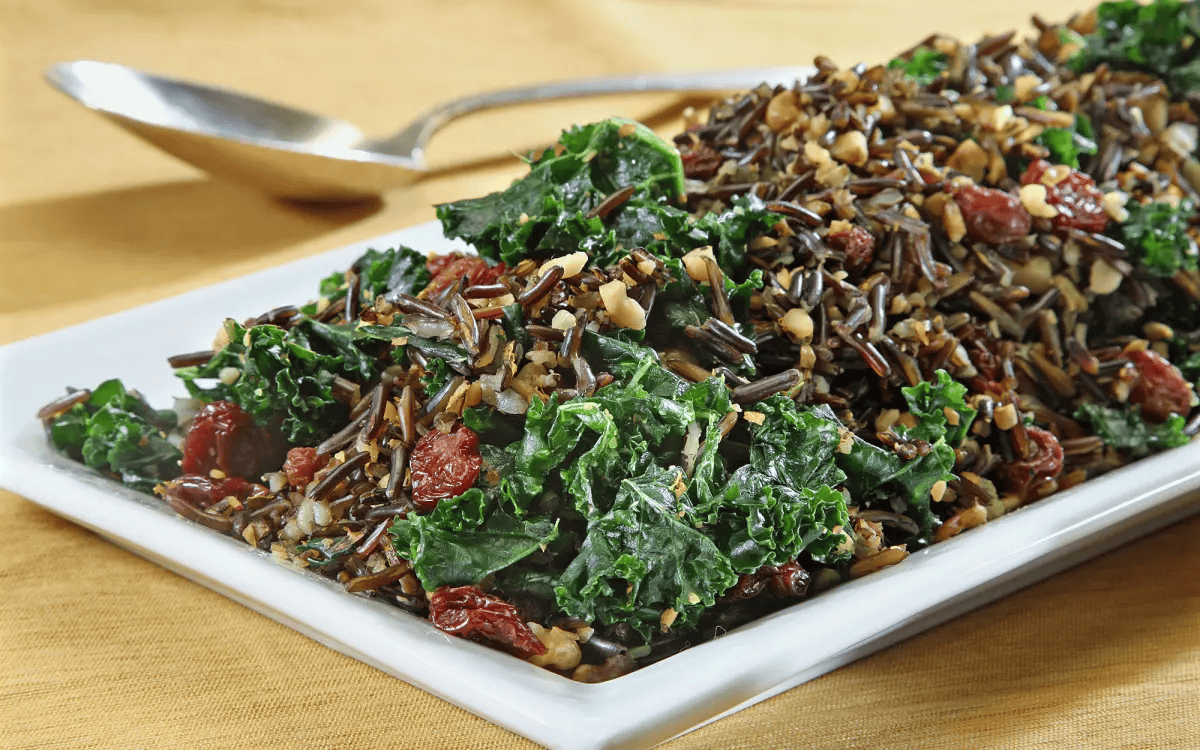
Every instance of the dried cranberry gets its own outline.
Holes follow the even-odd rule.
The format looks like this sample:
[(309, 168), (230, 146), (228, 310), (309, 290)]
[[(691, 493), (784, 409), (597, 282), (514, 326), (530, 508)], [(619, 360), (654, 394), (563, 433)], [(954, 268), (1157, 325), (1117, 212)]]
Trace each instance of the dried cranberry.
[(426, 259), (426, 269), (432, 278), (438, 276), (445, 268), (456, 260), (462, 257), (462, 253), (454, 253), (431, 255)]
[(830, 233), (827, 238), (830, 245), (836, 249), (842, 250), (845, 254), (845, 265), (848, 270), (861, 270), (869, 265), (874, 256), (875, 238), (871, 232), (862, 227), (855, 226), (848, 230)]
[(1163, 422), (1172, 414), (1187, 415), (1191, 409), (1193, 393), (1192, 388), (1179, 370), (1167, 360), (1152, 350), (1127, 351), (1122, 355), (1132, 363), (1138, 371), (1138, 377), (1129, 394), (1129, 402), (1140, 405), (1143, 417), (1152, 422)]
[(239, 405), (226, 401), (215, 401), (204, 406), (193, 420), (187, 434), (183, 448), (182, 470), (188, 474), (206, 474), (216, 468), (227, 475), (247, 477), (257, 476), (273, 465), (278, 466), (279, 443), (270, 431), (260, 426)]
[(438, 588), (429, 599), (429, 621), (445, 632), (462, 637), (493, 644), (521, 658), (544, 654), (546, 647), (521, 618), (516, 607), (494, 596), (487, 594), (472, 586)]
[(451, 254), (430, 259), (426, 264), (433, 278), (425, 290), (427, 294), (436, 294), (442, 291), (461, 278), (466, 278), (468, 286), (494, 283), (506, 269), (505, 264), (501, 263), (490, 267), (485, 260), (476, 256), (467, 256), (460, 253)]
[(737, 583), (726, 591), (720, 599), (724, 602), (732, 602), (746, 600), (756, 597), (766, 589), (767, 579), (759, 570), (753, 573), (742, 574)]
[(206, 475), (186, 474), (167, 482), (161, 493), (164, 497), (179, 499), (197, 508), (203, 509), (228, 496), (233, 496), (242, 501), (254, 494), (267, 493), (267, 488), (259, 484), (251, 483), (239, 477), (227, 477), (219, 480)]
[[(1051, 220), (1056, 229), (1065, 230), (1072, 228), (1095, 233), (1103, 232), (1108, 222), (1108, 217), (1103, 207), (1103, 195), (1091, 177), (1072, 168), (1066, 177), (1053, 185), (1046, 185), (1046, 201), (1058, 210), (1058, 215)], [(1030, 164), (1020, 179), (1021, 185), (1042, 184), (1042, 178), (1052, 165), (1039, 158)]]
[(811, 581), (811, 576), (796, 560), (790, 560), (782, 565), (775, 567), (765, 567), (763, 570), (768, 572), (767, 584), (772, 594), (777, 598), (788, 599), (804, 598), (807, 594)]
[(722, 158), (716, 151), (706, 144), (700, 143), (693, 145), (685, 145), (680, 148), (680, 154), (685, 175), (692, 179), (710, 179), (716, 174), (722, 162)]
[(319, 457), (315, 448), (305, 447), (294, 447), (288, 451), (286, 460), (283, 466), (283, 470), (291, 487), (301, 489), (311, 482), (314, 475), (327, 461), (327, 457)]
[(969, 357), (981, 376), (988, 381), (999, 381), (1001, 368), (999, 359), (981, 342), (977, 341), (969, 351)]
[(750, 599), (766, 591), (777, 598), (786, 599), (805, 598), (811, 581), (811, 576), (794, 558), (779, 566), (765, 565), (753, 573), (741, 575), (737, 583), (723, 594), (721, 600), (726, 603)]
[(424, 512), (432, 511), (440, 499), (454, 497), (461, 494), (474, 485), (482, 468), (476, 432), (458, 423), (448, 435), (436, 429), (431, 430), (416, 443), (409, 460), (412, 482), (412, 501), (418, 510)]
[(1055, 435), (1047, 430), (1029, 425), (1025, 428), (1029, 441), (1031, 453), (1030, 458), (1017, 460), (1007, 465), (1005, 469), (1012, 490), (1021, 494), (1035, 484), (1057, 477), (1062, 470), (1064, 459), (1064, 451)]
[(997, 189), (985, 188), (974, 185), (967, 185), (954, 191), (953, 197), (961, 212), (968, 235), (972, 240), (995, 244), (1016, 240), (1028, 234), (1032, 225), (1032, 217), (1023, 207), (1017, 197)]

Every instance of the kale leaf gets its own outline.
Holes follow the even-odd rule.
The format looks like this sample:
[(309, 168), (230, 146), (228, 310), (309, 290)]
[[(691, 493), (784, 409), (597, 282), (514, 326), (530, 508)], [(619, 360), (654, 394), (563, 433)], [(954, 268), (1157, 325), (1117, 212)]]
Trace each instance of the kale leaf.
[(1186, 233), (1188, 220), (1195, 209), (1189, 201), (1183, 200), (1177, 208), (1166, 202), (1153, 202), (1142, 205), (1132, 201), (1125, 206), (1130, 216), (1119, 227), (1120, 238), (1131, 251), (1136, 261), (1152, 275), (1169, 278), (1182, 269), (1193, 270), (1197, 268), (1197, 245)]
[(626, 622), (648, 642), (655, 631), (693, 628), (703, 610), (714, 605), (718, 596), (738, 580), (729, 560), (706, 534), (681, 520), (688, 512), (673, 488), (683, 481), (682, 468), (663, 469), (648, 454), (636, 463), (643, 469), (623, 478), (610, 511), (591, 522), (581, 549), (559, 578), (555, 591), (558, 606), (564, 613), (590, 621), (597, 620), (606, 624)]
[(530, 173), (503, 191), (479, 198), (438, 205), (437, 213), (447, 236), (462, 238), (474, 245), (483, 256), (513, 264), (527, 255), (559, 254), (578, 250), (582, 239), (587, 238), (592, 245), (613, 247), (617, 242), (600, 218), (588, 215), (605, 197), (629, 185), (636, 189), (640, 198), (652, 204), (660, 199), (672, 200), (683, 193), (682, 166), (678, 152), (646, 127), (621, 118), (614, 118), (564, 131), (555, 149), (547, 149), (531, 165)]
[(1120, 409), (1085, 402), (1075, 413), (1076, 418), (1091, 425), (1092, 429), (1109, 446), (1130, 452), (1131, 456), (1141, 456), (1190, 443), (1190, 438), (1183, 433), (1185, 418), (1180, 415), (1172, 415), (1162, 424), (1150, 424), (1140, 417), (1140, 409), (1136, 406)]
[[(897, 428), (897, 432), (910, 439), (919, 439), (934, 443), (943, 438), (951, 446), (957, 446), (966, 435), (977, 411), (965, 403), (966, 386), (956, 381), (944, 370), (938, 370), (935, 375), (937, 382), (924, 381), (913, 387), (901, 388), (910, 410), (918, 422), (917, 426), (911, 429)], [(948, 409), (958, 416), (952, 420), (948, 415)]]
[(819, 562), (831, 563), (849, 556), (849, 550), (843, 547), (848, 538), (836, 529), (849, 523), (845, 497), (842, 492), (825, 485), (798, 488), (780, 484), (772, 484), (766, 475), (744, 465), (734, 473), (724, 493), (722, 513), (714, 529), (718, 545), (729, 558), (735, 573), (751, 573), (766, 565), (778, 566), (805, 552)]
[[(401, 246), (381, 251), (369, 249), (355, 261), (352, 268), (360, 274), (360, 301), (370, 303), (379, 295), (391, 292), (415, 294), (426, 287), (431, 280), (426, 265), (426, 256), (406, 246)], [(323, 279), (319, 285), (319, 296), (328, 300), (333, 300), (344, 296), (348, 287), (346, 272), (338, 271)], [(311, 315), (317, 311), (314, 303), (301, 308), (303, 313)]]
[(509, 567), (552, 542), (558, 535), (557, 524), (546, 517), (518, 518), (500, 508), (493, 494), (478, 488), (472, 488), (458, 497), (441, 500), (433, 511), (426, 515), (412, 515), (394, 520), (388, 531), (398, 555), (413, 562), (413, 568), (425, 589), (431, 591), (444, 585), (477, 584), (488, 575)]
[(1114, 68), (1146, 71), (1161, 77), (1178, 96), (1200, 88), (1200, 4), (1178, 0), (1156, 0), (1144, 5), (1134, 0), (1122, 0), (1118, 2), (1102, 2), (1097, 9), (1097, 30), (1084, 38), (1085, 46), (1067, 63), (1078, 72), (1085, 72), (1105, 62)]
[(173, 411), (154, 411), (139, 397), (128, 391), (120, 380), (104, 381), (94, 389), (88, 401), (78, 404), (49, 422), (48, 429), (52, 444), (62, 452), (92, 468), (115, 473), (126, 486), (150, 494), (155, 484), (178, 476), (181, 453), (165, 436), (166, 431), (175, 428), (176, 418)]
[(1050, 153), (1050, 162), (1058, 164), (1063, 164), (1076, 169), (1080, 168), (1079, 154), (1092, 155), (1097, 153), (1097, 145), (1094, 139), (1094, 132), (1090, 121), (1085, 115), (1076, 114), (1074, 126), (1070, 128), (1047, 128), (1034, 140), (1047, 147)]
[[(315, 332), (327, 333), (330, 339), (337, 338), (327, 325), (315, 322), (295, 333), (271, 325), (261, 325), (247, 329), (231, 319), (225, 322), (225, 330), (230, 342), (205, 365), (176, 369), (176, 376), (182, 379), (191, 395), (207, 402), (221, 400), (235, 402), (261, 425), (280, 424), (284, 437), (292, 444), (315, 445), (345, 424), (348, 408), (334, 398), (332, 389), (335, 376), (344, 370), (344, 357), (332, 352), (320, 353), (309, 347), (326, 340)], [(219, 379), (226, 367), (238, 371), (237, 379), (228, 384)], [(213, 385), (207, 388), (198, 384), (199, 380), (214, 380)]]
[(898, 57), (891, 60), (888, 64), (888, 69), (900, 69), (906, 75), (922, 85), (928, 85), (938, 78), (949, 67), (949, 59), (946, 54), (920, 45), (915, 49), (907, 59)]
[[(737, 197), (728, 211), (695, 219), (673, 202), (683, 193), (684, 174), (678, 150), (645, 127), (620, 117), (566, 130), (554, 149), (548, 149), (531, 164), (531, 172), (502, 191), (478, 198), (438, 205), (437, 214), (446, 235), (470, 242), (483, 256), (513, 264), (528, 256), (550, 256), (585, 250), (597, 266), (613, 265), (630, 250), (639, 246), (663, 257), (671, 257), (710, 244), (722, 266), (736, 273), (745, 267), (746, 244), (755, 236), (767, 231), (783, 218), (766, 210), (764, 202), (754, 196)], [(629, 186), (635, 190), (630, 198), (603, 218), (592, 213), (607, 196)]]

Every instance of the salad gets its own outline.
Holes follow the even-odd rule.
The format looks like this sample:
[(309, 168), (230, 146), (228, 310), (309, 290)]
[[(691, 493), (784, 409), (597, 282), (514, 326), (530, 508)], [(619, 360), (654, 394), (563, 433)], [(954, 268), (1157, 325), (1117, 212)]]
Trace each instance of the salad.
[(814, 76), (791, 87), (763, 87), (722, 102), (668, 143), (637, 122), (616, 118), (571, 129), (529, 162), (529, 173), (502, 192), (436, 207), (446, 235), (468, 241), (480, 254), (431, 255), (407, 246), (371, 251), (314, 285), (313, 301), (222, 324), (210, 349), (169, 359), (189, 397), (160, 412), (118, 380), (70, 393), (39, 411), (56, 449), (166, 503), (179, 515), (424, 618), (443, 631), (488, 644), (581, 682), (610, 680), (842, 582), (900, 563), (910, 554), (1151, 453), (1185, 444), (1200, 430), (1195, 390), (1200, 374), (1197, 127), (1200, 15), (1194, 2), (1108, 3), (1021, 40), (1014, 31), (969, 44), (935, 34), (886, 64), (842, 69), (818, 56)]

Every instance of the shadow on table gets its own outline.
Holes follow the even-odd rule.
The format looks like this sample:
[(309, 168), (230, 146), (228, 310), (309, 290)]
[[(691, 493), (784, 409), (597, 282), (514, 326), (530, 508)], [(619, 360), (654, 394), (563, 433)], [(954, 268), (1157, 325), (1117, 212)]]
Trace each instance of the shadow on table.
[[(0, 208), (0, 242), (11, 249), (4, 275), (6, 287), (22, 285), (19, 295), (10, 287), (0, 297), (0, 313), (38, 307), (62, 300), (65, 294), (75, 301), (169, 281), (208, 267), (239, 263), (322, 235), (375, 214), (384, 205), (379, 201), (348, 205), (294, 204), (210, 178), (139, 186), (103, 192), (58, 197)], [(75, 268), (85, 264), (89, 278), (80, 279)]]

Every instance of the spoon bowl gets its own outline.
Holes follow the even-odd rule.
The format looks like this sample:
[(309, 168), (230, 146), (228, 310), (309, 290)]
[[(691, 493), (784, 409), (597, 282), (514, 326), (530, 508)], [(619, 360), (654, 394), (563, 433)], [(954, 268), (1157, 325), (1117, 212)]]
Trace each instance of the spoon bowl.
[(388, 190), (414, 181), (428, 171), (423, 152), (430, 137), (446, 123), (470, 112), (529, 101), (630, 92), (671, 91), (715, 92), (748, 88), (762, 83), (790, 85), (812, 73), (812, 68), (791, 67), (591, 78), (505, 89), (455, 99), (436, 106), (393, 135), (378, 139), (369, 138), (353, 124), (233, 91), (150, 74), (117, 64), (89, 61), (57, 63), (45, 71), (46, 80), (53, 87), (165, 151), (221, 179), (253, 187), (281, 197), (309, 201), (356, 201), (375, 197)]

